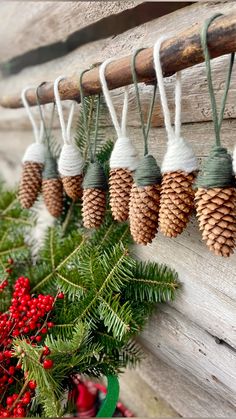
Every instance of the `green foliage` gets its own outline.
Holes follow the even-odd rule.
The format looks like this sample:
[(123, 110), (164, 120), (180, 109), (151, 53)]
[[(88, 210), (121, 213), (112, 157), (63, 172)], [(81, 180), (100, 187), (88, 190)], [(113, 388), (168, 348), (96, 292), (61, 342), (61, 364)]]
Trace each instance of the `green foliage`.
[[(64, 293), (64, 299), (57, 299), (53, 312), (54, 326), (38, 345), (34, 347), (24, 340), (15, 339), (16, 354), (22, 361), (24, 370), (28, 373), (28, 379), (37, 380), (37, 393), (32, 405), (31, 414), (49, 417), (60, 417), (66, 412), (61, 403), (65, 389), (69, 387), (69, 377), (77, 373), (95, 377), (118, 373), (128, 365), (135, 366), (142, 356), (141, 350), (133, 339), (142, 329), (156, 305), (173, 299), (178, 286), (177, 274), (165, 266), (154, 263), (137, 261), (130, 253), (129, 248), (131, 241), (128, 224), (115, 222), (108, 211), (103, 225), (96, 231), (86, 231), (82, 226), (81, 203), (72, 203), (66, 199), (65, 213), (60, 221), (52, 228), (48, 230), (43, 247), (40, 251), (36, 262), (32, 263), (29, 250), (24, 238), (29, 228), (35, 221), (30, 213), (21, 209), (13, 192), (4, 191), (1, 185), (0, 194), (0, 226), (2, 235), (0, 241), (0, 270), (4, 276), (7, 257), (11, 257), (15, 260), (13, 276), (22, 275), (29, 277), (34, 294), (42, 293), (56, 296), (59, 291)], [(88, 162), (88, 154), (83, 115), (81, 112), (75, 140)], [(112, 149), (112, 141), (105, 141), (101, 131), (99, 135), (97, 158), (106, 165)], [(94, 120), (93, 116), (96, 105), (94, 98), (87, 98), (86, 109), (92, 139), (94, 130)], [(42, 348), (45, 344), (49, 347), (54, 365), (51, 370), (45, 370), (42, 366)], [(6, 309), (7, 299), (2, 302), (0, 297), (0, 308)]]

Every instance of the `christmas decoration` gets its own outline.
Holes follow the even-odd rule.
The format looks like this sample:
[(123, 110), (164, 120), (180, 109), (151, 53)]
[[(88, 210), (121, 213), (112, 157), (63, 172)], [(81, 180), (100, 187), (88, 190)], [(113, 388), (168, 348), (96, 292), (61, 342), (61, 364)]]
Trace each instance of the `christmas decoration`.
[(88, 165), (83, 183), (83, 206), (82, 210), (84, 227), (89, 228), (98, 228), (102, 223), (105, 215), (106, 207), (106, 196), (107, 184), (105, 172), (102, 166), (96, 157), (96, 148), (98, 129), (100, 102), (100, 96), (97, 97), (96, 114), (96, 120), (94, 138), (94, 147), (92, 147), (88, 122), (88, 115), (86, 115), (86, 111), (83, 92), (82, 81), (83, 72), (80, 77), (80, 84), (81, 100), (84, 117), (84, 121), (86, 125), (87, 144), (88, 144), (90, 155), (90, 161)]
[(74, 110), (75, 103), (73, 101), (70, 111), (67, 127), (65, 125), (60, 97), (58, 89), (58, 83), (65, 77), (61, 76), (55, 80), (54, 85), (54, 94), (57, 106), (59, 118), (61, 126), (63, 142), (64, 142), (60, 155), (58, 163), (58, 169), (61, 176), (64, 189), (68, 196), (74, 201), (75, 201), (82, 197), (82, 185), (83, 175), (82, 175), (84, 163), (81, 153), (78, 147), (72, 142), (70, 133)]
[(29, 87), (22, 90), (21, 98), (29, 118), (32, 125), (35, 139), (35, 142), (30, 145), (26, 150), (23, 159), (23, 166), (19, 190), (19, 199), (23, 208), (29, 208), (33, 205), (36, 200), (41, 189), (42, 179), (42, 173), (44, 162), (44, 154), (45, 152), (43, 142), (43, 127), (41, 122), (40, 131), (39, 131), (36, 123), (27, 101), (26, 97), (26, 93)]
[(62, 213), (63, 207), (63, 191), (62, 182), (58, 174), (56, 161), (51, 154), (49, 147), (48, 147), (46, 152), (45, 165), (43, 173), (42, 191), (45, 204), (50, 214), (55, 217), (59, 217)]
[(111, 155), (110, 162), (109, 185), (110, 199), (110, 203), (112, 214), (115, 220), (123, 222), (127, 220), (129, 213), (129, 202), (131, 189), (133, 181), (133, 173), (136, 169), (139, 161), (137, 152), (134, 146), (126, 134), (126, 123), (128, 108), (128, 92), (127, 87), (125, 87), (124, 94), (124, 103), (123, 107), (121, 125), (119, 124), (115, 109), (108, 89), (105, 74), (106, 67), (113, 59), (108, 59), (100, 66), (99, 73), (104, 96), (117, 134), (117, 138)]
[(143, 132), (144, 142), (144, 156), (141, 160), (135, 172), (134, 181), (131, 192), (129, 209), (130, 225), (131, 234), (136, 243), (146, 245), (152, 242), (156, 234), (158, 227), (158, 217), (160, 201), (160, 191), (161, 175), (160, 170), (154, 157), (148, 154), (148, 135), (150, 127), (156, 92), (156, 86), (155, 84), (146, 127), (145, 126), (141, 106), (135, 66), (135, 59), (139, 49), (134, 55), (132, 61), (132, 71), (141, 123)]
[(171, 125), (171, 118), (166, 96), (160, 58), (160, 50), (162, 42), (167, 38), (163, 36), (159, 38), (154, 47), (154, 62), (160, 95), (166, 129), (168, 137), (168, 142), (167, 151), (164, 157), (161, 170), (163, 175), (161, 187), (161, 194), (159, 218), (160, 230), (166, 236), (171, 237), (175, 237), (183, 231), (186, 226), (190, 216), (194, 207), (194, 197), (193, 184), (195, 177), (195, 173), (198, 166), (196, 158), (191, 147), (180, 135), (181, 123), (181, 73), (176, 73), (175, 106), (175, 131)]
[(220, 115), (217, 114), (216, 101), (213, 88), (211, 74), (210, 57), (207, 42), (207, 35), (208, 29), (212, 21), (221, 15), (217, 14), (205, 21), (201, 34), (201, 40), (205, 58), (209, 91), (211, 101), (215, 135), (215, 143), (211, 150), (209, 155), (197, 180), (196, 205), (199, 224), (203, 240), (205, 240), (208, 247), (214, 254), (225, 257), (229, 257), (234, 251), (235, 246), (236, 224), (235, 216), (236, 214), (236, 203), (235, 180), (233, 176), (232, 159), (226, 149), (221, 146), (220, 131), (230, 82), (234, 59), (234, 54), (231, 55), (229, 69), (227, 76), (226, 84), (221, 106)]
[[(177, 285), (177, 274), (166, 267), (151, 263), (137, 261), (129, 255), (128, 246), (130, 239), (127, 224), (116, 224), (108, 213), (102, 227), (88, 235), (80, 225), (81, 215), (79, 203), (73, 204), (73, 212), (66, 222), (67, 229), (60, 225), (50, 228), (35, 263), (31, 262), (29, 249), (24, 241), (25, 230), (29, 228), (34, 221), (29, 213), (20, 208), (14, 193), (5, 190), (0, 185), (0, 226), (3, 237), (0, 244), (0, 275), (3, 280), (0, 303), (1, 316), (0, 323), (0, 368), (7, 368), (7, 384), (0, 374), (1, 389), (4, 393), (1, 403), (1, 416), (26, 416), (61, 417), (70, 411), (70, 403), (62, 403), (66, 398), (66, 392), (73, 387), (73, 378), (77, 373), (93, 377), (113, 375), (110, 383), (115, 385), (118, 372), (128, 365), (135, 365), (141, 355), (140, 348), (131, 339), (141, 331), (148, 317), (152, 312), (157, 302), (163, 302), (173, 299)], [(5, 355), (1, 359), (1, 350)]]

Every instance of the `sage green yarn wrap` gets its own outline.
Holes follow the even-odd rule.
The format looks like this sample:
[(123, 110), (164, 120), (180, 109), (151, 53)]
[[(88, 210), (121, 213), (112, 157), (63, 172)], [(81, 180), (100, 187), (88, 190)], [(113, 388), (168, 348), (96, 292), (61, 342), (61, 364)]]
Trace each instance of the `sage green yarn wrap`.
[(104, 170), (100, 163), (96, 161), (94, 162), (90, 162), (87, 169), (85, 177), (84, 176), (83, 187), (85, 189), (96, 189), (107, 190), (108, 186), (107, 181)]
[(203, 167), (203, 168), (199, 174), (195, 184), (196, 188), (224, 188), (231, 187), (235, 186), (235, 182), (233, 174), (232, 162), (232, 158), (225, 148), (218, 146), (213, 146), (211, 151)]
[(45, 159), (43, 174), (43, 178), (46, 179), (53, 179), (58, 178), (58, 174), (56, 158), (55, 160), (51, 155), (52, 154), (47, 153)]
[(161, 183), (161, 173), (160, 168), (157, 163), (155, 159), (152, 155), (145, 155), (141, 160), (135, 172), (134, 176), (134, 180), (137, 186), (142, 187)]

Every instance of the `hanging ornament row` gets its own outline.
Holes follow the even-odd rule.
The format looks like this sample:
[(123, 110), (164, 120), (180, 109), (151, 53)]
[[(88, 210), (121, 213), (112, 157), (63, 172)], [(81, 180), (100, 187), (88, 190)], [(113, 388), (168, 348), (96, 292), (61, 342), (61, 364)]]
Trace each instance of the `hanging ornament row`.
[[(140, 161), (137, 151), (126, 133), (126, 124), (128, 109), (128, 88), (124, 88), (124, 102), (120, 124), (107, 85), (105, 74), (106, 67), (113, 59), (108, 59), (98, 68), (104, 96), (116, 131), (117, 137), (110, 159), (109, 187), (111, 211), (115, 220), (122, 221), (130, 220), (130, 230), (135, 242), (144, 245), (151, 243), (157, 232), (159, 224), (162, 233), (169, 237), (175, 237), (183, 231), (194, 208), (194, 187), (197, 187), (195, 199), (200, 228), (203, 232), (203, 238), (211, 251), (218, 255), (227, 256), (234, 252), (236, 227), (235, 222), (235, 181), (233, 177), (232, 160), (226, 149), (221, 146), (220, 133), (235, 54), (232, 54), (220, 114), (218, 118), (211, 77), (210, 60), (207, 44), (207, 30), (212, 21), (221, 15), (217, 14), (205, 22), (201, 35), (202, 45), (205, 57), (216, 139), (210, 155), (198, 177), (195, 186), (194, 181), (198, 169), (197, 160), (191, 147), (181, 136), (181, 73), (176, 73), (175, 100), (175, 122), (173, 130), (165, 89), (160, 59), (161, 44), (167, 37), (160, 37), (154, 46), (153, 55), (154, 64), (167, 136), (167, 150), (164, 157), (161, 170), (153, 156), (148, 153), (148, 136), (151, 124), (157, 86), (154, 85), (147, 122), (145, 125), (142, 111), (135, 64), (136, 57), (140, 50), (136, 51), (132, 59), (131, 66), (144, 142), (144, 155)], [(63, 203), (62, 184), (67, 195), (75, 201), (82, 197), (82, 209), (84, 226), (88, 228), (97, 228), (102, 224), (106, 209), (106, 201), (107, 183), (104, 170), (96, 158), (96, 148), (99, 119), (100, 97), (97, 97), (95, 133), (91, 142), (82, 83), (83, 72), (80, 76), (80, 88), (83, 117), (86, 127), (86, 137), (90, 156), (90, 160), (83, 180), (84, 161), (78, 148), (71, 138), (70, 132), (74, 109), (74, 102), (72, 104), (66, 128), (57, 84), (64, 78), (60, 76), (54, 83), (54, 92), (62, 133), (63, 145), (58, 163), (59, 175), (57, 169), (57, 163), (50, 153), (49, 138), (41, 109), (41, 125), (38, 129), (25, 97), (26, 89), (22, 92), (22, 99), (33, 128), (35, 141), (26, 151), (23, 161), (23, 170), (19, 195), (22, 206), (29, 209), (38, 197), (42, 183), (44, 200), (51, 214), (58, 217), (61, 213)], [(234, 168), (236, 173), (236, 148), (234, 154)], [(42, 138), (46, 137), (46, 145)]]

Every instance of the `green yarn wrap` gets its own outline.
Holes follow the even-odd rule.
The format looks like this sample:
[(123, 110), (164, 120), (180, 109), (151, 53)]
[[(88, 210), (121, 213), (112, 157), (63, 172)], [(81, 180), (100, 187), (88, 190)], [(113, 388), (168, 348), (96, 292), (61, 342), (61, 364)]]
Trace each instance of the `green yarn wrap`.
[(143, 187), (155, 184), (159, 184), (161, 181), (161, 172), (159, 167), (155, 159), (152, 155), (145, 155), (141, 160), (135, 172), (134, 179), (135, 182), (137, 186), (142, 187)]
[(57, 165), (56, 159), (52, 156), (49, 150), (47, 150), (45, 158), (44, 168), (43, 173), (43, 178), (46, 179), (51, 179), (58, 178), (58, 174)]
[(232, 158), (225, 148), (217, 146), (213, 146), (201, 172), (200, 172), (196, 181), (196, 188), (225, 188), (234, 186), (235, 182), (233, 174), (232, 162)]
[(96, 189), (107, 190), (107, 181), (105, 173), (103, 168), (99, 162), (97, 161), (89, 163), (83, 183), (83, 188), (86, 189)]

